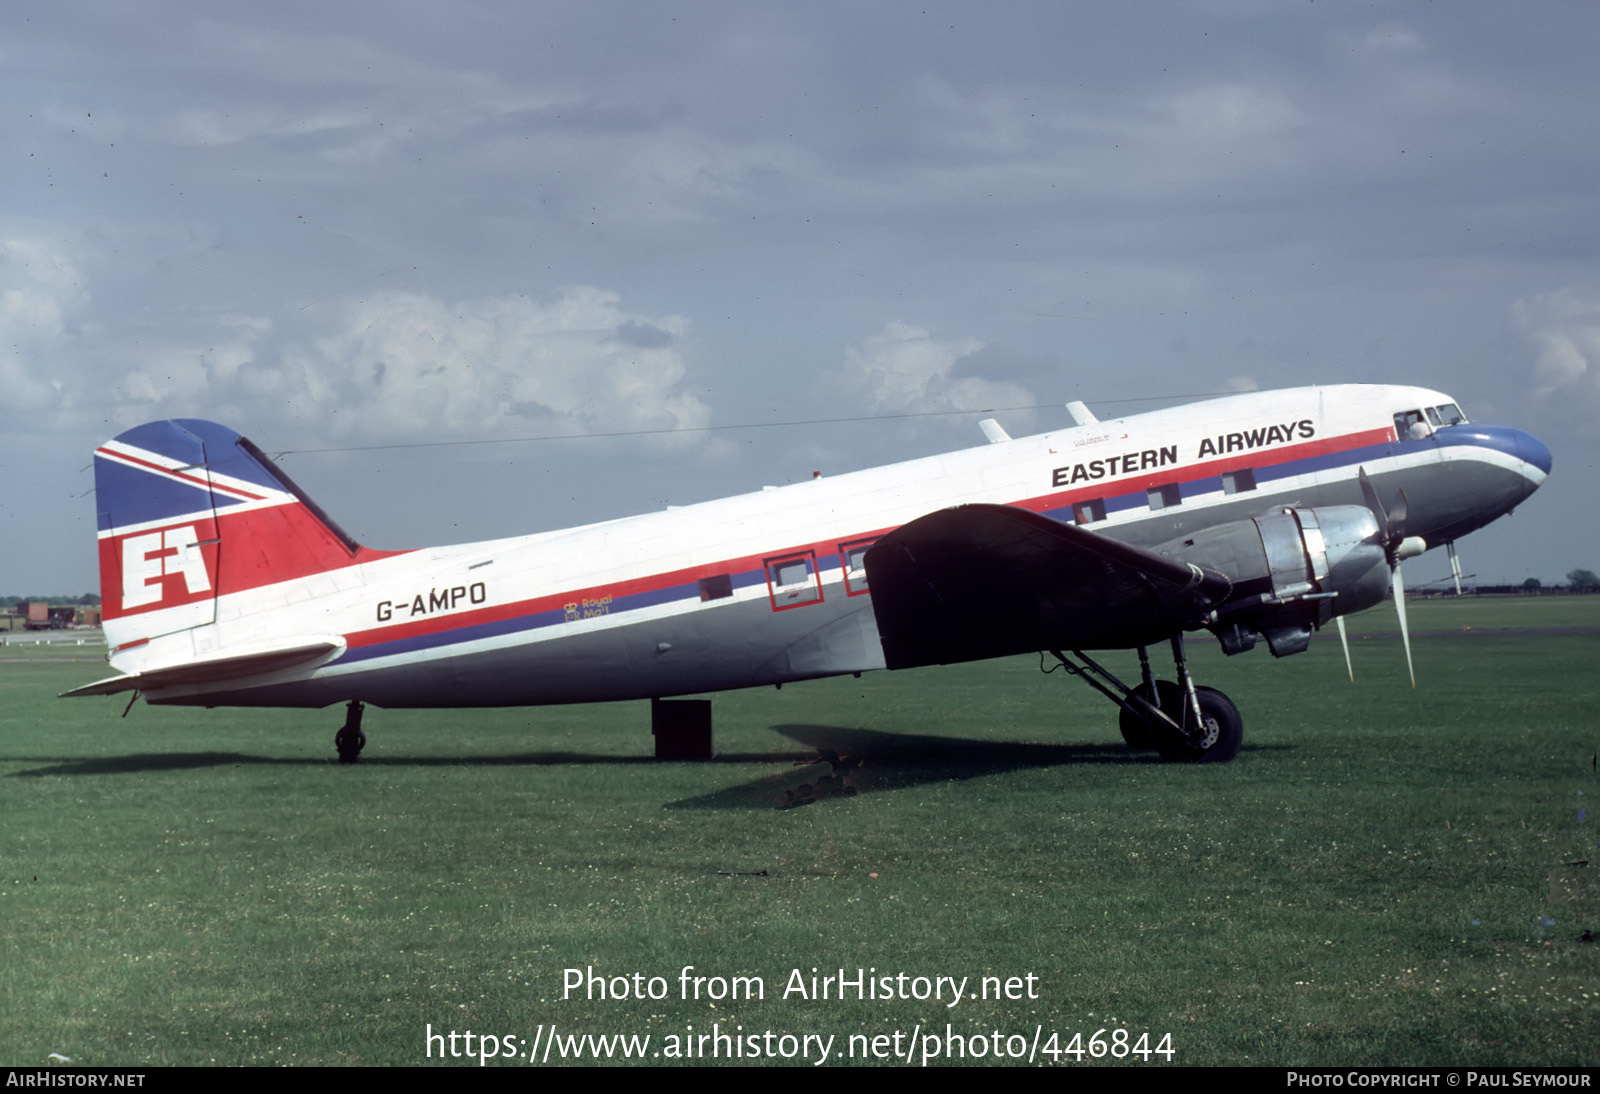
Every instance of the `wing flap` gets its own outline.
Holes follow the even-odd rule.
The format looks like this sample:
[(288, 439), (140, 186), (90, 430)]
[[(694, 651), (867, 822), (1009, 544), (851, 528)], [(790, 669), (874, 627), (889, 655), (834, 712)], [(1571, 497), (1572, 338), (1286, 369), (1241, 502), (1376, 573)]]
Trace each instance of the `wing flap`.
[(207, 683), (259, 675), (307, 663), (344, 648), (344, 639), (330, 637), (215, 657), (108, 678), (61, 693), (61, 698), (111, 694), (136, 689), (146, 692), (178, 685)]
[(886, 661), (890, 668), (952, 663), (1048, 649), (1124, 649), (1165, 639), (1225, 599), (1232, 586), (1225, 576), (1028, 511), (1008, 506), (976, 504), (944, 510), (922, 517), (884, 536), (866, 555), (868, 579)]

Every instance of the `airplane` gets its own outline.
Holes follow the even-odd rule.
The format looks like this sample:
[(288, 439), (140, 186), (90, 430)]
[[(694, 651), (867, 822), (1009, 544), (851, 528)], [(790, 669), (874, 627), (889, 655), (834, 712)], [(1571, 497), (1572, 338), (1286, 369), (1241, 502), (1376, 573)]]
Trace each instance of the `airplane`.
[[(355, 542), (257, 446), (227, 427), (198, 419), (149, 422), (100, 445), (94, 456), (104, 631), (116, 676), (64, 692), (68, 697), (132, 692), (152, 704), (347, 708), (334, 742), (341, 762), (354, 763), (364, 744), (363, 709), (516, 706), (650, 698), (658, 758), (710, 757), (711, 701), (678, 697), (846, 674), (1046, 652), (1117, 705), (1123, 739), (1173, 762), (1228, 762), (1240, 749), (1243, 719), (1228, 696), (1193, 682), (1183, 636), (1204, 629), (1231, 655), (1264, 641), (1276, 657), (1306, 650), (1313, 630), (1378, 603), (1393, 588), (1410, 662), (1401, 561), (1470, 533), (1509, 512), (1537, 489), (1552, 469), (1550, 449), (1520, 429), (1469, 422), (1449, 395), (1415, 386), (1339, 385), (1239, 394), (1101, 422), (1081, 401), (1067, 404), (1074, 426), (1015, 440), (992, 418), (980, 422), (988, 445), (582, 527), (432, 549), (376, 550)], [(1137, 649), (1141, 677), (1126, 684), (1084, 651)], [(1176, 679), (1155, 679), (1149, 648), (1169, 643)]]

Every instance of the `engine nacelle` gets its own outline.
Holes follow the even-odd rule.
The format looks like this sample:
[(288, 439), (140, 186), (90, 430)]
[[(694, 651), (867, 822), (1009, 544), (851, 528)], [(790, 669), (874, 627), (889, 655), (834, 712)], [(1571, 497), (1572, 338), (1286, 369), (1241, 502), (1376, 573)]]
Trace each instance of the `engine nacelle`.
[(1312, 630), (1335, 617), (1369, 608), (1382, 600), (1390, 580), (1388, 560), (1374, 513), (1360, 505), (1285, 509), (1273, 514), (1214, 527), (1156, 547), (1157, 552), (1227, 575), (1235, 585), (1228, 599), (1207, 617), (1204, 624), (1219, 638), (1226, 653), (1234, 654), (1254, 647), (1259, 632), (1277, 657), (1306, 650)]

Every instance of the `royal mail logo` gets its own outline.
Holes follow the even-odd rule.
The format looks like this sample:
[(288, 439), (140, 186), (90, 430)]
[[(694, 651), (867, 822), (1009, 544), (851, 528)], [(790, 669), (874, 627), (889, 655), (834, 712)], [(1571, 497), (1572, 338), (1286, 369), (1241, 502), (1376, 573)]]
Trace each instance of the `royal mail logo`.
[(165, 595), (165, 577), (181, 575), (190, 595), (208, 592), (213, 586), (200, 549), (200, 541), (193, 524), (125, 538), (121, 545), (122, 583), (122, 607), (124, 611), (160, 602)]

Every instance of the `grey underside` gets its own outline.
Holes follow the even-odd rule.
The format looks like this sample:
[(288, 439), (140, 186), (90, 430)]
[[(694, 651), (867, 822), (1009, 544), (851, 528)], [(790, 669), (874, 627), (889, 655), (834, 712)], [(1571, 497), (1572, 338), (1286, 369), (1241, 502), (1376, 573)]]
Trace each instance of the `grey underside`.
[(320, 706), (353, 698), (387, 707), (520, 706), (661, 697), (771, 684), (885, 667), (869, 597), (847, 597), (832, 587), (823, 602), (775, 612), (766, 598), (710, 605), (664, 619), (625, 624), (495, 649), (451, 654), (447, 647), (427, 661), (317, 677), (199, 695), (148, 695), (150, 702), (208, 705)]

